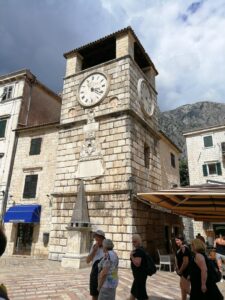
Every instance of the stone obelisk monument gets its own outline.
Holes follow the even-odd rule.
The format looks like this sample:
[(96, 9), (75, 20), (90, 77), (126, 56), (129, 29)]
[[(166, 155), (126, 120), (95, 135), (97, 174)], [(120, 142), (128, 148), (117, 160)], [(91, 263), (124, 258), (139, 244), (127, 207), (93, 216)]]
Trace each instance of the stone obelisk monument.
[(89, 251), (90, 241), (90, 233), (91, 229), (90, 224), (88, 212), (87, 202), (83, 180), (80, 180), (79, 188), (78, 189), (77, 198), (70, 223), (67, 228), (68, 232), (67, 246), (67, 250), (65, 254), (62, 258), (61, 266), (66, 267), (70, 267), (79, 269), (82, 268), (87, 267), (86, 260)]

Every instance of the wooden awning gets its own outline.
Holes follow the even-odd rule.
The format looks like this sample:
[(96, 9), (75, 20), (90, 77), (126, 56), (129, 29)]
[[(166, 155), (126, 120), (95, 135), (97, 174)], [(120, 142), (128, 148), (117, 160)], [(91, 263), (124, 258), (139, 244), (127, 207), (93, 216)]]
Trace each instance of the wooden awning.
[(164, 190), (146, 193), (138, 193), (137, 195), (140, 200), (150, 202), (154, 208), (154, 206), (163, 208), (169, 212), (188, 217), (193, 218), (197, 221), (221, 222), (225, 222), (225, 185), (221, 185), (207, 184), (208, 185), (194, 186), (176, 188), (169, 190)]

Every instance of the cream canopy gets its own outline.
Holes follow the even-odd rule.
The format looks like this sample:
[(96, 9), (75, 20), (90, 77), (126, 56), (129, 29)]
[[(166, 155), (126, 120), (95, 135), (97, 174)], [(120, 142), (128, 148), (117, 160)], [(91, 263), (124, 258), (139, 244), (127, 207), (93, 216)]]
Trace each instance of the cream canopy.
[(170, 190), (164, 190), (147, 193), (138, 193), (137, 195), (140, 200), (149, 202), (152, 206), (164, 208), (168, 211), (179, 215), (188, 217), (193, 218), (197, 221), (221, 222), (225, 222), (225, 185), (205, 184), (207, 185), (192, 186), (175, 188)]

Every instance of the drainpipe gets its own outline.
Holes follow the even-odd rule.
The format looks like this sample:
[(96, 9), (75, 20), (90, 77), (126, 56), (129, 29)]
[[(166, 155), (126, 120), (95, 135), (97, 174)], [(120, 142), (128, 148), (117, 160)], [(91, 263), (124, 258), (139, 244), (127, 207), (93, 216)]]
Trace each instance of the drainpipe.
[(9, 171), (6, 186), (4, 193), (2, 207), (1, 212), (2, 210), (2, 217), (1, 224), (4, 224), (4, 216), (6, 211), (8, 195), (9, 195), (9, 189), (11, 181), (12, 174), (13, 170), (13, 167), (15, 159), (16, 150), (18, 142), (18, 134), (19, 133), (15, 132), (15, 136), (14, 141), (12, 153), (11, 157)]
[(33, 85), (35, 83), (36, 79), (35, 77), (33, 80), (30, 80), (30, 85), (31, 83), (30, 88), (28, 102), (27, 113), (25, 122), (25, 126), (27, 126), (29, 116), (30, 108), (31, 100)]

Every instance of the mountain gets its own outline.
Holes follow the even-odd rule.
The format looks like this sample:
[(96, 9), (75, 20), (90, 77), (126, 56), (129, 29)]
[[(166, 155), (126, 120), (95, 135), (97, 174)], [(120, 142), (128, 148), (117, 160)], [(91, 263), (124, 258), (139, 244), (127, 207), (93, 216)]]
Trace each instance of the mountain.
[(189, 104), (181, 106), (173, 110), (162, 112), (160, 114), (160, 129), (182, 150), (184, 155), (186, 155), (185, 139), (182, 133), (185, 131), (193, 130), (203, 128), (205, 128), (216, 125), (225, 125), (225, 104), (205, 101), (206, 102), (198, 102), (194, 104)]

